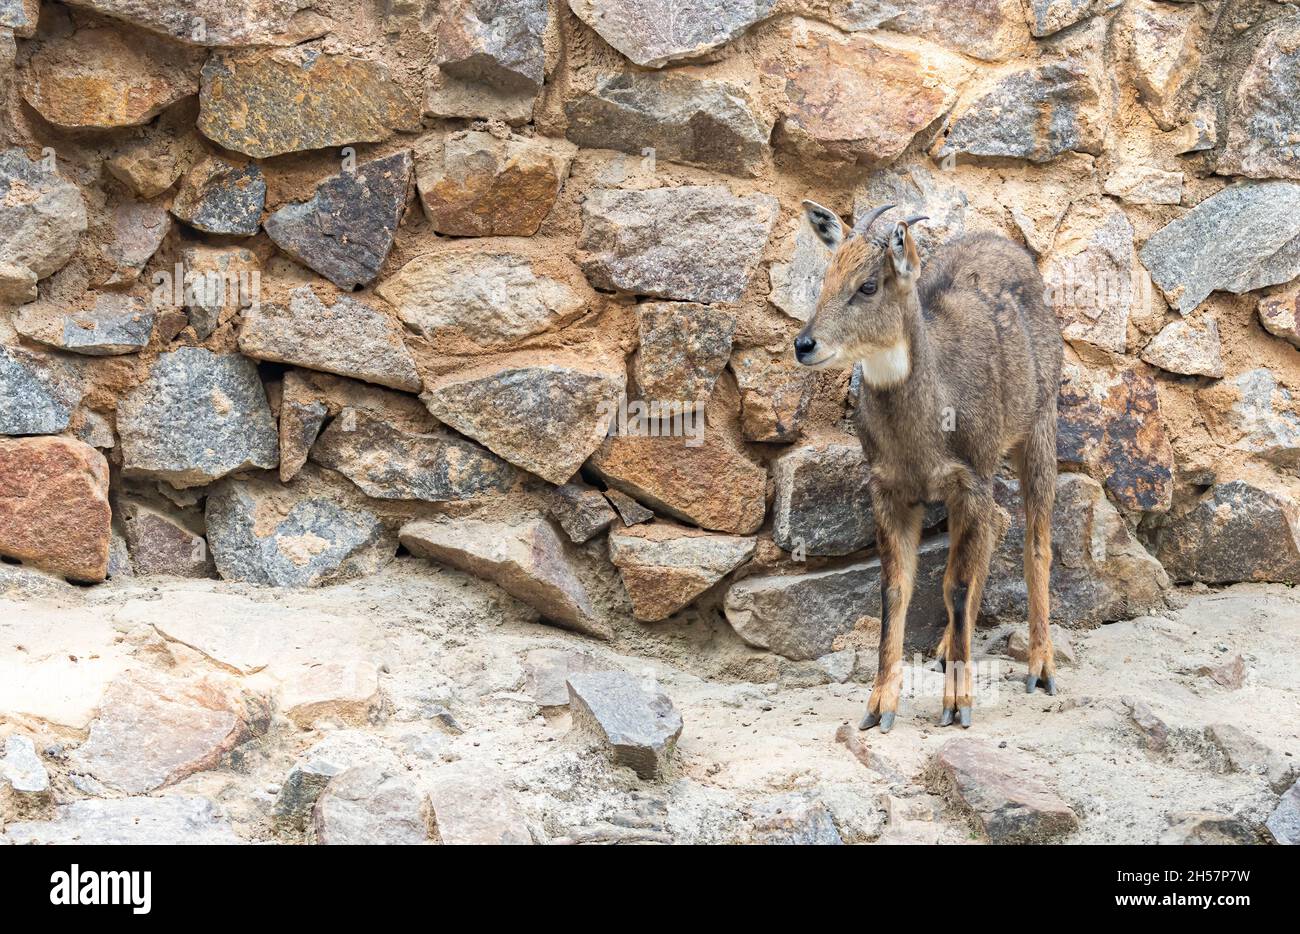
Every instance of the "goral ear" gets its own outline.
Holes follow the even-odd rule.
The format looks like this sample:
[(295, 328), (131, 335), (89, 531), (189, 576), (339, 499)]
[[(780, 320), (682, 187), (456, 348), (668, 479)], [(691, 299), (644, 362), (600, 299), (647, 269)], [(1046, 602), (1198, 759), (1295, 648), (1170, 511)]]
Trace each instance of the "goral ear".
[(919, 253), (907, 222), (899, 222), (894, 227), (889, 236), (887, 255), (892, 272), (897, 279), (909, 282), (915, 275), (920, 266)]
[(843, 225), (839, 216), (827, 208), (808, 199), (802, 202), (805, 214), (813, 230), (825, 245), (834, 251), (844, 239)]

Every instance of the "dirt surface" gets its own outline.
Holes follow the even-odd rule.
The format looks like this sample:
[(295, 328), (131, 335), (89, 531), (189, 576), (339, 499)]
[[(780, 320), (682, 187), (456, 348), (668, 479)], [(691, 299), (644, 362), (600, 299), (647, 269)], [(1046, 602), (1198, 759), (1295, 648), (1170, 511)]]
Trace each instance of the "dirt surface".
[[(485, 763), (503, 772), (528, 832), (536, 842), (722, 842), (751, 839), (764, 814), (824, 805), (845, 842), (978, 842), (983, 838), (926, 777), (938, 749), (959, 735), (986, 739), (1033, 769), (1080, 817), (1067, 843), (1156, 843), (1168, 831), (1170, 813), (1201, 810), (1230, 814), (1257, 826), (1278, 801), (1264, 776), (1233, 771), (1205, 731), (1210, 724), (1233, 724), (1291, 763), (1300, 752), (1300, 689), (1291, 660), (1300, 655), (1300, 591), (1277, 584), (1175, 591), (1180, 610), (1067, 634), (1078, 660), (1061, 668), (1059, 696), (1023, 694), (1023, 665), (1004, 654), (1009, 629), (980, 630), (988, 688), (969, 731), (936, 727), (940, 699), (925, 692), (904, 698), (891, 734), (852, 730), (866, 702), (868, 683), (725, 681), (709, 640), (658, 639), (652, 625), (635, 641), (636, 655), (535, 622), (535, 614), (491, 586), (457, 573), (403, 558), (384, 573), (359, 582), (316, 590), (274, 591), (215, 581), (141, 580), (78, 589), (57, 585), (0, 600), (0, 740), (13, 734), (31, 737), (52, 779), (52, 803), (122, 794), (78, 773), (74, 764), (109, 683), (149, 675), (222, 677), (272, 702), (270, 727), (198, 771), (149, 792), (154, 795), (197, 794), (218, 803), (242, 839), (300, 842), (311, 838), (275, 829), (270, 811), (282, 783), (302, 752), (339, 730), (373, 736), (395, 756), (416, 789), (452, 762)], [(680, 712), (685, 727), (666, 778), (650, 783), (608, 763), (603, 750), (573, 732), (567, 707), (540, 707), (530, 692), (524, 657), (535, 648), (578, 651), (656, 683)], [(286, 693), (306, 669), (343, 659), (378, 665), (379, 698), (366, 723), (344, 727), (325, 714), (303, 727), (285, 716)], [(1142, 701), (1165, 726), (1164, 748), (1156, 748), (1132, 717), (1133, 703)], [(862, 657), (856, 675), (869, 683), (874, 658)], [(1231, 687), (1236, 656), (1242, 656), (1242, 685)], [(1222, 685), (1200, 669), (1229, 672)], [(113, 754), (131, 757), (131, 740)]]

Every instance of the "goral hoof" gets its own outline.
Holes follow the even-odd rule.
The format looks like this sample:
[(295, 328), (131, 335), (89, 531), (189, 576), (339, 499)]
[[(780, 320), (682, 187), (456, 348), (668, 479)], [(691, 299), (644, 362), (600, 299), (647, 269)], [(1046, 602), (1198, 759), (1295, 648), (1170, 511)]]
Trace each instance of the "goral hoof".
[[(1040, 682), (1038, 676), (1028, 675), (1026, 679), (1026, 694), (1034, 694)], [(1057, 686), (1054, 675), (1048, 677), (1043, 685), (1045, 690), (1048, 695), (1057, 695)]]
[(879, 726), (881, 734), (888, 733), (894, 724), (895, 716), (895, 712), (890, 711), (883, 714), (879, 714), (868, 711), (863, 717), (859, 724), (859, 730), (867, 730), (875, 726)]

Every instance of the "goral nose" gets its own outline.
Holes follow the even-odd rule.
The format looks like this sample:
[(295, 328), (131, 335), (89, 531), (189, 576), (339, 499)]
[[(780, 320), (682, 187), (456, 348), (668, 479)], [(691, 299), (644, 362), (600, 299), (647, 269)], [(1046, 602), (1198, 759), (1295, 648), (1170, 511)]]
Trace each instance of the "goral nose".
[(805, 362), (814, 352), (816, 345), (815, 339), (807, 335), (802, 334), (795, 338), (794, 344), (796, 357), (800, 362)]

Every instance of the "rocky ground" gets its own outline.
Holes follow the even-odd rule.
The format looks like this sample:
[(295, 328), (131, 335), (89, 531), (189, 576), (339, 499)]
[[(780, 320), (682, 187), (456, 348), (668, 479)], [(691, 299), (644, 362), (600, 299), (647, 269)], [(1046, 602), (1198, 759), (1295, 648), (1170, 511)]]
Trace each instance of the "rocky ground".
[(607, 643), (538, 623), (536, 613), (489, 584), (415, 558), (401, 558), (374, 577), (321, 589), (269, 589), (222, 581), (136, 578), (78, 589), (9, 564), (0, 601), (0, 843), (67, 841), (652, 843), (673, 842), (959, 843), (1034, 840), (1088, 843), (1296, 840), (1300, 823), (1300, 690), (1291, 661), (1300, 653), (1300, 592), (1281, 584), (1176, 590), (1166, 614), (1058, 634), (1062, 689), (1057, 697), (1023, 695), (1022, 634), (1013, 625), (980, 630), (986, 692), (970, 731), (937, 728), (938, 700), (921, 684), (889, 735), (856, 732), (875, 660), (852, 647), (804, 668), (777, 668), (773, 681), (742, 680), (766, 654), (742, 644), (713, 610), (657, 626), (628, 622)]

